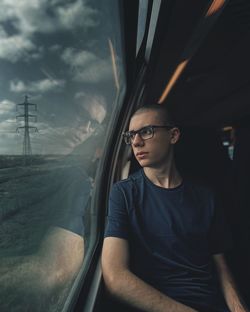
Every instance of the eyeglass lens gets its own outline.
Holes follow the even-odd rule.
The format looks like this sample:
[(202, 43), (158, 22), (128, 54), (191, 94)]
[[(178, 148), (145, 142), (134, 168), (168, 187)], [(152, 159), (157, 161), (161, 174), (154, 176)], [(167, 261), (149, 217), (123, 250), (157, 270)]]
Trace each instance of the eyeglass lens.
[(153, 127), (149, 126), (140, 129), (136, 131), (133, 131), (129, 132), (129, 131), (125, 133), (124, 138), (126, 144), (132, 144), (132, 143), (134, 140), (137, 133), (141, 138), (145, 140), (150, 138), (153, 137), (154, 132)]

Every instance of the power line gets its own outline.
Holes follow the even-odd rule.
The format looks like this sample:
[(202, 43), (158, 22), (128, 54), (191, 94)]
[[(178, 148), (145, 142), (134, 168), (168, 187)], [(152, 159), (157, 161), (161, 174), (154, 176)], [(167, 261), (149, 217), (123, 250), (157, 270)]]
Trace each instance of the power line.
[(34, 111), (37, 111), (37, 105), (32, 103), (28, 102), (28, 97), (29, 96), (25, 95), (25, 99), (23, 103), (17, 104), (17, 112), (19, 107), (22, 107), (24, 111), (24, 114), (16, 116), (17, 120), (19, 119), (17, 118), (23, 118), (24, 120), (24, 126), (18, 127), (15, 131), (19, 133), (19, 130), (22, 129), (24, 130), (23, 150), (23, 154), (26, 160), (27, 157), (32, 155), (32, 151), (30, 139), (30, 129), (32, 129), (36, 132), (38, 132), (38, 131), (37, 127), (31, 126), (30, 127), (29, 122), (31, 117), (36, 123), (37, 119), (37, 115), (29, 114), (29, 108), (32, 107)]

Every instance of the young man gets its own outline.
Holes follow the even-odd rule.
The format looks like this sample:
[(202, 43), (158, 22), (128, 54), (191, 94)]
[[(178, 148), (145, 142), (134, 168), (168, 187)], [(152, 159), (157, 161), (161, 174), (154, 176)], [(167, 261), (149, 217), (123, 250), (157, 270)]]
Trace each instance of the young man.
[[(114, 184), (110, 197), (109, 214), (103, 249), (102, 261), (103, 275), (107, 287), (113, 295), (130, 305), (143, 311), (158, 312), (164, 311), (171, 312), (180, 312), (203, 311), (210, 312), (247, 311), (242, 305), (223, 257), (222, 253), (228, 246), (228, 236), (222, 219), (216, 217), (212, 191), (183, 180), (175, 165), (173, 148), (180, 136), (180, 130), (173, 125), (165, 108), (157, 104), (141, 108), (135, 112), (131, 119), (128, 132), (124, 134), (125, 143), (132, 145), (133, 152), (142, 169), (132, 175), (127, 179)], [(218, 268), (220, 282), (216, 274), (214, 264)], [(220, 283), (224, 294), (225, 301), (222, 294)]]

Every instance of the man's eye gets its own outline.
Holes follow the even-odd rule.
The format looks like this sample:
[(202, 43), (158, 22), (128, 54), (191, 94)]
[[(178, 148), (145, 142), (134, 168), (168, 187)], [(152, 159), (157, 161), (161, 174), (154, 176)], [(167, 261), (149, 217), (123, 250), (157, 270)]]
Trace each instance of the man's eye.
[(143, 128), (145, 129), (141, 129), (140, 133), (142, 136), (146, 135), (150, 135), (152, 132), (150, 128)]

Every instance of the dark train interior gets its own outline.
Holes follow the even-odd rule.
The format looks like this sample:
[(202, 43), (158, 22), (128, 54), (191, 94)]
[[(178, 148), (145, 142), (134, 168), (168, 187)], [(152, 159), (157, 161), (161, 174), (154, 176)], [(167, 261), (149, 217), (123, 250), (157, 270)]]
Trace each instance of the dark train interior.
[[(136, 107), (149, 103), (157, 102), (168, 107), (182, 131), (182, 137), (176, 148), (177, 163), (183, 175), (209, 185), (219, 193), (233, 236), (233, 248), (226, 256), (240, 290), (246, 302), (250, 304), (249, 284), (250, 270), (249, 264), (250, 258), (249, 240), (250, 236), (250, 201), (248, 197), (250, 167), (249, 163), (250, 151), (249, 143), (250, 135), (250, 80), (249, 76), (250, 56), (250, 3), (246, 0), (212, 1), (180, 1), (149, 1), (146, 29), (140, 48), (136, 54), (136, 32), (138, 3), (124, 2), (122, 9), (124, 16), (124, 40), (127, 63), (127, 79), (128, 87), (125, 112), (129, 116)], [(121, 145), (119, 151), (119, 159), (116, 163), (115, 181), (139, 168), (125, 146)], [(106, 293), (102, 291), (95, 311), (100, 311)], [(152, 20), (157, 17), (154, 30)], [(127, 125), (127, 120), (123, 121), (124, 129)], [(230, 153), (233, 145), (233, 157)], [(152, 45), (148, 45), (151, 39)]]

